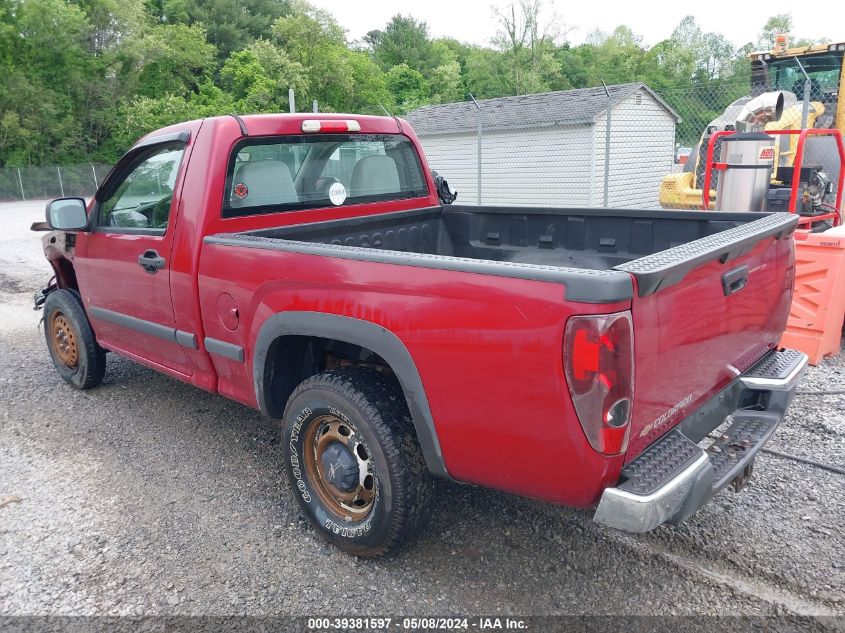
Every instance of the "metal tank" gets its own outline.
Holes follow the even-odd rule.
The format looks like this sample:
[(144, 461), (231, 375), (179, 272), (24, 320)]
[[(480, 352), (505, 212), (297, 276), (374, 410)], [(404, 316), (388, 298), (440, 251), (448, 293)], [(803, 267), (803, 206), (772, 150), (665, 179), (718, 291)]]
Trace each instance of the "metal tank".
[(765, 211), (766, 195), (769, 187), (773, 169), (775, 138), (760, 132), (750, 132), (731, 135), (722, 139), (719, 161), (727, 165), (719, 177), (715, 209), (721, 211)]
[(732, 211), (765, 211), (767, 194), (774, 166), (775, 148), (775, 139), (761, 131), (767, 122), (778, 120), (783, 112), (784, 98), (782, 92), (768, 92), (746, 102), (736, 119), (735, 129), (739, 132), (722, 139), (718, 161), (726, 166), (719, 176), (715, 210)]

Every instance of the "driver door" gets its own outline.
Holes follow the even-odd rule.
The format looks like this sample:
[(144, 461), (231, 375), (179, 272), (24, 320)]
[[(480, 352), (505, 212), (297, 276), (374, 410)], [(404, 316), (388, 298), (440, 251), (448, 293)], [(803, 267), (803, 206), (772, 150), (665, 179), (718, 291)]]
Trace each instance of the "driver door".
[(183, 139), (151, 144), (124, 158), (97, 194), (90, 221), (91, 229), (78, 235), (75, 265), (79, 286), (87, 312), (101, 345), (152, 365), (190, 376), (192, 369), (182, 345), (192, 346), (188, 332), (177, 337), (170, 288), (171, 252), (176, 221), (176, 207), (173, 194), (181, 180), (180, 173), (186, 144)]

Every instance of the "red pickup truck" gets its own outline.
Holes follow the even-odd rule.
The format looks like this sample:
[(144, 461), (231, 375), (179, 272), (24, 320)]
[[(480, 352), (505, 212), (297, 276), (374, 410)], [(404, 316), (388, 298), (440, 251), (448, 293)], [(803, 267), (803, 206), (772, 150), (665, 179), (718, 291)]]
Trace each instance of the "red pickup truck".
[[(613, 209), (459, 206), (431, 175), (413, 129), (400, 118), (319, 114), (216, 117), (177, 125), (146, 135), (118, 162), (87, 207), (82, 199), (63, 198), (48, 204), (44, 245), (56, 280), (36, 295), (36, 307), (43, 306), (47, 344), (57, 370), (69, 384), (85, 390), (103, 379), (107, 350), (282, 420), (282, 458), (295, 497), (314, 526), (335, 545), (361, 556), (380, 555), (410, 537), (425, 515), (431, 474), (595, 511), (595, 521), (634, 532), (684, 520), (724, 486), (742, 487), (756, 454), (780, 422), (807, 361), (799, 352), (775, 349), (789, 312), (794, 272), (793, 215)], [(708, 435), (730, 416), (733, 422), (708, 448)]]

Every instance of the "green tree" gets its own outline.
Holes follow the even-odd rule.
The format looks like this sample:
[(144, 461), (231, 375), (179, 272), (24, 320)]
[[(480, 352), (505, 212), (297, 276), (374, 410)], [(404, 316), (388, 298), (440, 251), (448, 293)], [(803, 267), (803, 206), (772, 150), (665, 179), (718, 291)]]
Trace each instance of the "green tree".
[(88, 50), (97, 55), (118, 52), (126, 37), (139, 32), (148, 20), (143, 0), (74, 0), (73, 4), (81, 8), (85, 14), (90, 27), (88, 33)]
[(232, 97), (238, 111), (243, 113), (285, 111), (288, 107), (288, 89), (293, 88), (298, 94), (305, 94), (307, 87), (304, 68), (297, 62), (290, 60), (286, 53), (265, 40), (259, 40), (246, 49), (232, 54), (221, 69), (220, 77), (222, 85)]
[(573, 88), (581, 88), (587, 86), (587, 68), (584, 58), (571, 48), (569, 44), (566, 43), (555, 50), (554, 55), (561, 69), (560, 76), (554, 80), (552, 87), (555, 90), (565, 90)]
[(273, 78), (269, 77), (253, 51), (249, 50), (243, 50), (232, 54), (221, 69), (220, 78), (227, 91), (240, 106), (239, 110), (245, 112), (267, 112), (280, 109), (277, 104), (281, 96), (280, 86)]
[(511, 4), (504, 9), (495, 11), (500, 27), (492, 41), (503, 56), (508, 72), (510, 92), (514, 94), (534, 93), (548, 90), (552, 81), (560, 75), (560, 65), (554, 54), (556, 33), (554, 23), (541, 23), (542, 4), (540, 0), (519, 0), (518, 4)]
[(588, 85), (592, 86), (601, 85), (602, 80), (608, 84), (633, 82), (642, 80), (642, 64), (645, 53), (641, 43), (641, 37), (636, 34), (627, 26), (620, 25), (609, 35), (596, 31), (590, 34), (586, 43), (574, 50), (584, 58), (586, 67)]
[[(464, 100), (468, 92), (480, 98), (626, 82), (644, 81), (662, 94), (684, 119), (678, 133), (691, 138), (730, 101), (748, 91), (750, 42), (737, 49), (719, 33), (704, 32), (692, 16), (683, 19), (668, 39), (649, 47), (625, 24), (608, 33), (594, 30), (580, 46), (568, 45), (560, 20), (547, 12), (542, 0), (511, 0), (496, 12), (499, 24), (491, 46), (473, 46), (448, 38), (432, 39), (425, 21), (397, 14), (382, 29), (369, 32), (365, 50), (347, 43), (345, 31), (330, 14), (302, 0), (0, 0), (0, 165), (50, 164), (79, 160), (114, 160), (138, 137), (156, 127), (181, 120), (229, 113), (287, 111), (288, 88), (293, 88), (302, 106), (317, 98), (321, 110), (381, 113), (383, 108), (401, 113), (424, 104)], [(793, 27), (790, 14), (768, 17), (756, 45), (770, 49), (775, 34)]]
[[(243, 49), (257, 39), (270, 38), (274, 21), (288, 13), (288, 3), (284, 0), (184, 0), (184, 12), (188, 17), (188, 24), (200, 24), (206, 28), (209, 42), (216, 46), (220, 53), (221, 59), (227, 59), (231, 52)], [(168, 10), (181, 16), (182, 10), (178, 1), (170, 0)]]
[(0, 140), (0, 160), (5, 164), (37, 164), (52, 161), (59, 157), (84, 155), (87, 148), (85, 123), (81, 119), (79, 112), (89, 90), (96, 91), (96, 87), (89, 87), (90, 77), (96, 74), (98, 63), (87, 50), (91, 27), (82, 9), (58, 0), (29, 0), (6, 6), (5, 17), (12, 27), (6, 32), (8, 49), (7, 67), (4, 78), (4, 89), (0, 91), (0, 107), (3, 129)]
[(366, 52), (358, 51), (348, 51), (344, 66), (350, 74), (352, 81), (351, 89), (344, 103), (337, 104), (336, 108), (350, 113), (361, 112), (366, 113), (383, 114), (382, 107), (391, 112), (395, 107), (395, 99), (387, 87), (385, 74)]
[(183, 23), (188, 24), (191, 22), (191, 17), (188, 12), (188, 4), (187, 0), (145, 0), (145, 9), (150, 17), (158, 23), (173, 24)]
[(461, 65), (456, 61), (451, 61), (434, 69), (431, 73), (429, 82), (430, 84), (431, 98), (434, 103), (449, 103), (464, 100), (466, 94), (461, 76)]
[(114, 160), (142, 136), (158, 128), (195, 118), (191, 105), (184, 97), (173, 95), (168, 95), (160, 98), (140, 97), (119, 105), (114, 111), (114, 118), (111, 138), (105, 154)]
[(315, 99), (325, 108), (331, 108), (335, 104), (344, 103), (346, 96), (352, 89), (352, 78), (346, 67), (349, 50), (346, 43), (344, 30), (339, 26), (330, 13), (312, 6), (304, 0), (294, 0), (290, 6), (290, 13), (276, 21), (272, 29), (276, 40), (292, 61), (299, 63), (309, 78), (307, 92), (301, 96), (306, 98), (306, 102)]
[(194, 118), (218, 116), (239, 112), (239, 104), (236, 103), (232, 95), (229, 91), (225, 91), (210, 81), (202, 85), (197, 93), (191, 95), (188, 101)]
[(468, 51), (465, 59), (464, 80), (467, 92), (478, 98), (486, 98), (503, 96), (513, 94), (512, 84), (508, 79), (508, 74), (501, 53), (490, 48), (478, 47), (471, 47)]
[(430, 87), (421, 73), (404, 64), (391, 67), (386, 76), (386, 87), (393, 95), (399, 111), (406, 112), (418, 107), (427, 103)]
[(659, 91), (667, 90), (690, 89), (696, 65), (695, 51), (674, 39), (668, 39), (658, 43), (646, 52), (642, 66), (644, 70), (643, 79), (650, 87)]
[(736, 52), (734, 45), (721, 34), (713, 33), (706, 33), (703, 38), (702, 45), (702, 52), (701, 61), (706, 78), (711, 81), (721, 78), (730, 73), (731, 65), (731, 61), (735, 58)]
[(18, 41), (18, 37), (15, 26), (16, 21), (14, 13), (14, 4), (13, 0), (0, 0), (0, 69), (4, 69), (7, 71), (13, 68), (16, 62), (17, 53), (16, 46)]
[(182, 24), (161, 24), (153, 27), (144, 35), (140, 43), (140, 67), (138, 92), (141, 96), (156, 97), (169, 94), (185, 96), (198, 90), (199, 86), (207, 81), (216, 66), (216, 48), (207, 42), (204, 30), (197, 25), (189, 26)]
[(375, 60), (385, 71), (403, 63), (414, 70), (425, 73), (442, 64), (450, 61), (447, 45), (442, 45), (436, 49), (430, 38), (427, 22), (417, 20), (412, 17), (398, 14), (391, 18), (384, 30), (372, 30), (363, 38), (371, 48)]
[(672, 38), (660, 48), (669, 55), (670, 66), (680, 64), (684, 66), (687, 55), (691, 55), (693, 61), (692, 74), (696, 76), (697, 81), (707, 83), (730, 75), (733, 71), (732, 62), (736, 56), (736, 50), (733, 44), (720, 34), (711, 32), (703, 32), (693, 16), (686, 16), (673, 32)]

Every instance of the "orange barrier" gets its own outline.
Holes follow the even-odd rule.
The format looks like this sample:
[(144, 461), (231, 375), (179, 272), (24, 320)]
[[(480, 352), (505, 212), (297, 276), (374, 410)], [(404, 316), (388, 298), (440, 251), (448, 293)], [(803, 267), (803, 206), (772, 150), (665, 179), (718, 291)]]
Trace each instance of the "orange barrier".
[(834, 356), (839, 353), (845, 310), (845, 226), (840, 226), (821, 233), (796, 232), (796, 270), (793, 300), (786, 330), (780, 342), (781, 346), (799, 350), (807, 354), (812, 365), (816, 365), (826, 356)]

